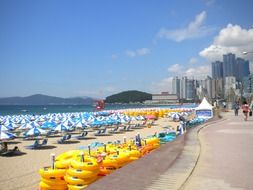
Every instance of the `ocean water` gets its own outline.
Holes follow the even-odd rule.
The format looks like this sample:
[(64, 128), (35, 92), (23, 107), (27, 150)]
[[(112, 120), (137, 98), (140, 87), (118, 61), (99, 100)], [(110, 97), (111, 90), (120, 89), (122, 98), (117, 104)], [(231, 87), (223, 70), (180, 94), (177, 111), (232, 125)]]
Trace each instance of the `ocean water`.
[[(91, 112), (95, 111), (94, 106), (90, 105), (50, 105), (44, 106), (36, 105), (30, 106), (32, 105), (0, 105), (0, 115), (4, 116), (5, 115), (11, 115), (30, 114), (39, 114), (43, 115), (49, 113), (61, 113), (80, 112)], [(119, 105), (113, 104), (109, 105), (106, 105), (105, 110), (115, 110), (119, 109), (136, 108), (150, 107), (154, 107), (156, 106), (152, 106), (140, 104), (133, 104), (135, 105), (129, 104), (121, 104)]]
[[(35, 114), (39, 114), (43, 115), (49, 113), (61, 113), (80, 112), (91, 112), (95, 111), (94, 106), (90, 105), (53, 105), (41, 106), (35, 105), (37, 106), (25, 105), (0, 105), (0, 115), (4, 116), (5, 115)], [(135, 104), (106, 104), (105, 109), (106, 110), (116, 110), (120, 109), (137, 108), (149, 108), (154, 107), (169, 108), (182, 107), (179, 105), (159, 105), (161, 106), (155, 105)], [(190, 104), (186, 105), (181, 106), (183, 107), (195, 107), (197, 106), (193, 104)]]

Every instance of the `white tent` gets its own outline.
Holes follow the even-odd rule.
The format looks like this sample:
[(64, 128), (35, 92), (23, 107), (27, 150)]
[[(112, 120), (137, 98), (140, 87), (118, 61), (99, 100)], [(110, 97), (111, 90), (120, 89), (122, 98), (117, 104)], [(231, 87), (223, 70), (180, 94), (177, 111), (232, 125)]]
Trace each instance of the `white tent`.
[(204, 97), (200, 105), (196, 108), (195, 107), (195, 112), (197, 116), (197, 117), (202, 118), (212, 118), (213, 116), (213, 106), (207, 101), (205, 97)]

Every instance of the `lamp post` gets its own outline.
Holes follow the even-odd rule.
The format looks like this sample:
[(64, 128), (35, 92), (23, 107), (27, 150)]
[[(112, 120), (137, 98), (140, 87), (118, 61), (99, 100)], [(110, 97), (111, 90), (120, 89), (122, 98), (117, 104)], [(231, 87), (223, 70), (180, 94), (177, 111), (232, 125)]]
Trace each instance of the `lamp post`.
[(253, 53), (253, 52), (249, 52), (245, 51), (241, 53), (245, 55), (246, 55), (250, 53)]
[[(247, 52), (249, 51), (245, 51), (241, 53), (244, 55), (248, 55), (247, 54), (253, 53), (252, 51)], [(252, 92), (250, 96), (250, 101), (252, 101)], [(251, 88), (251, 77), (249, 78), (250, 80), (250, 90)]]

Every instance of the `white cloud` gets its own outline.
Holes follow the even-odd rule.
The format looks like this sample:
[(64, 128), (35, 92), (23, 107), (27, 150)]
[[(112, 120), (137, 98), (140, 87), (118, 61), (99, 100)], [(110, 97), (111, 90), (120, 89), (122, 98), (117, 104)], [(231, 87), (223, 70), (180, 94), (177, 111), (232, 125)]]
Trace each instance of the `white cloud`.
[(205, 4), (208, 6), (210, 6), (214, 4), (215, 2), (215, 0), (204, 0)]
[(176, 41), (176, 42), (180, 42), (187, 39), (198, 38), (205, 36), (211, 33), (214, 29), (210, 27), (204, 26), (203, 25), (205, 20), (207, 16), (207, 13), (204, 11), (203, 10), (200, 14), (196, 15), (195, 20), (189, 23), (187, 27), (179, 29), (164, 29), (166, 28), (161, 29), (158, 33), (158, 37)]
[(202, 50), (199, 54), (199, 55), (208, 59), (212, 61), (217, 60), (222, 60), (222, 55), (230, 52), (236, 54), (236, 56), (248, 59), (252, 62), (253, 62), (253, 54), (243, 55), (242, 52), (245, 51), (253, 51), (253, 29), (244, 29), (240, 27), (242, 26), (229, 24), (228, 23), (227, 27), (223, 28), (219, 33), (214, 39), (213, 43), (208, 47)]
[(158, 82), (153, 82), (151, 86), (151, 90), (153, 93), (157, 93), (165, 91), (172, 92), (172, 81), (173, 77), (177, 76), (180, 78), (184, 76), (186, 76), (190, 78), (199, 79), (205, 79), (207, 76), (208, 74), (210, 77), (211, 73), (211, 69), (210, 65), (204, 65), (193, 67), (187, 68), (179, 64), (175, 64), (168, 68), (169, 76), (170, 77), (167, 77)]
[(142, 48), (138, 49), (133, 51), (134, 50), (128, 50), (126, 51), (126, 55), (130, 57), (143, 56), (150, 53), (151, 52), (150, 49), (146, 48)]
[(137, 49), (136, 51), (137, 55), (138, 55), (142, 56), (150, 53), (150, 49), (146, 48), (140, 48), (142, 49)]
[(113, 54), (112, 53), (111, 58), (115, 60), (116, 58), (117, 60), (118, 56), (117, 54)]
[(197, 63), (198, 59), (197, 61), (197, 58), (193, 57), (189, 60), (189, 64), (193, 64), (192, 65)]
[(174, 64), (168, 68), (168, 73), (169, 71), (170, 76), (175, 76), (184, 77), (182, 76), (192, 77), (196, 79), (205, 78), (206, 78), (206, 76), (211, 74), (211, 66), (208, 64), (197, 66), (188, 67), (188, 68), (182, 65), (178, 64)]
[(126, 54), (127, 56), (131, 57), (135, 57), (136, 55), (136, 53), (134, 51), (128, 50), (127, 49)]
[(184, 69), (183, 68), (180, 64), (175, 64), (173, 65), (168, 68), (168, 72), (169, 72), (175, 75), (179, 73), (182, 73), (180, 72)]
[(211, 73), (211, 69), (210, 65), (203, 65), (203, 66), (188, 68), (188, 69), (184, 71), (184, 76), (193, 77), (196, 79), (205, 79), (208, 74), (210, 77)]
[(172, 81), (173, 77), (167, 77), (169, 78), (165, 78), (158, 82), (153, 82), (151, 86), (151, 89), (150, 89), (152, 93), (168, 92), (170, 92), (171, 94), (172, 90)]

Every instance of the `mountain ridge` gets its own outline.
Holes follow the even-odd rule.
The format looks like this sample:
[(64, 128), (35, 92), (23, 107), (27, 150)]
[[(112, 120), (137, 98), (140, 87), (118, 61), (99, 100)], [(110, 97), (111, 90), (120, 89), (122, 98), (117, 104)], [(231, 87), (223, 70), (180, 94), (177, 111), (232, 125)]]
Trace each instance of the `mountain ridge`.
[(40, 94), (36, 94), (32, 95), (23, 97), (16, 96), (14, 97), (8, 97), (0, 98), (0, 105), (89, 105), (93, 104), (96, 100), (95, 98), (88, 97), (84, 98), (80, 97), (64, 98), (60, 97), (46, 95)]

